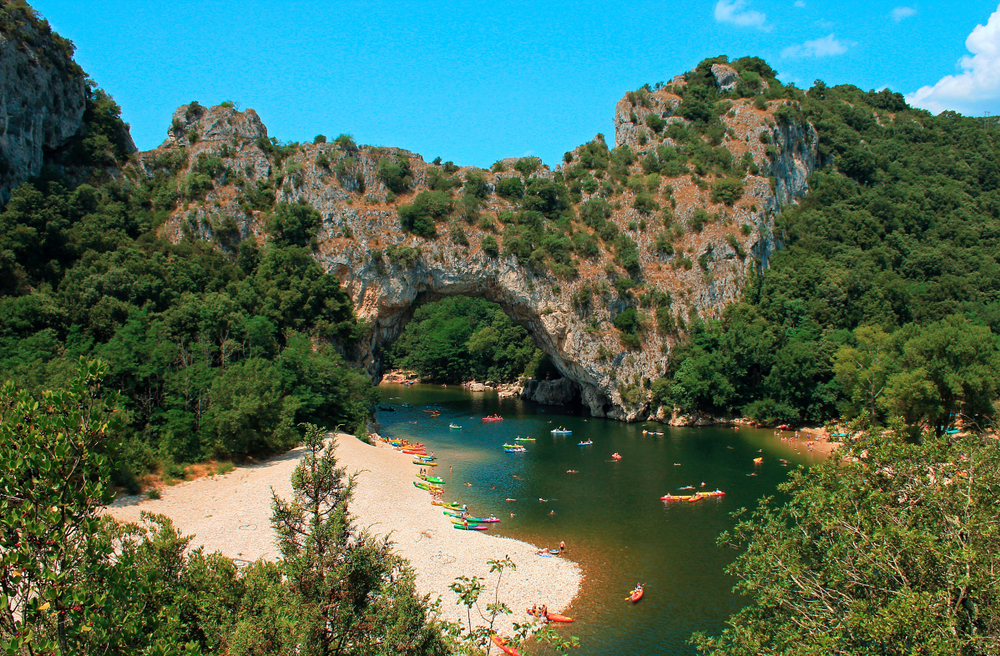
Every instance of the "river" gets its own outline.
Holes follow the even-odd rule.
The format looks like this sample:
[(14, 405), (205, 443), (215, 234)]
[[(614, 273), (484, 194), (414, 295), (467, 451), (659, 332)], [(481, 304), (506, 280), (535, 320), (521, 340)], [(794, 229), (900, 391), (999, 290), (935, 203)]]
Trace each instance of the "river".
[[(760, 497), (773, 494), (790, 469), (823, 457), (779, 440), (772, 431), (727, 427), (675, 428), (653, 423), (627, 424), (512, 399), (500, 400), (495, 393), (472, 393), (458, 387), (381, 385), (383, 405), (391, 404), (396, 411), (378, 411), (384, 435), (422, 442), (440, 458), (435, 473), (447, 482), (445, 499), (466, 503), (474, 516), (495, 515), (504, 520), (489, 531), (550, 548), (566, 542), (566, 556), (579, 563), (585, 575), (580, 594), (566, 613), (576, 620), (561, 632), (580, 637), (579, 656), (622, 654), (676, 655), (696, 653), (687, 641), (694, 631), (721, 632), (726, 618), (741, 608), (741, 598), (730, 591), (736, 581), (723, 572), (736, 552), (716, 545), (716, 537), (735, 523), (730, 514), (741, 507), (753, 508)], [(722, 489), (726, 495), (693, 503), (660, 501), (662, 494), (687, 494), (685, 486), (708, 490)], [(514, 442), (517, 436), (536, 438), (525, 442), (527, 453), (505, 453), (501, 445)], [(624, 600), (637, 582), (646, 584), (644, 599), (634, 605)], [(553, 436), (550, 431), (561, 425), (573, 431), (571, 436)], [(482, 422), (482, 417), (496, 412), (504, 417), (502, 422)], [(435, 419), (423, 411), (432, 407), (441, 411)], [(643, 434), (643, 430), (664, 432), (662, 436)], [(460, 430), (449, 429), (450, 422), (463, 426)], [(594, 445), (577, 446), (588, 438)]]

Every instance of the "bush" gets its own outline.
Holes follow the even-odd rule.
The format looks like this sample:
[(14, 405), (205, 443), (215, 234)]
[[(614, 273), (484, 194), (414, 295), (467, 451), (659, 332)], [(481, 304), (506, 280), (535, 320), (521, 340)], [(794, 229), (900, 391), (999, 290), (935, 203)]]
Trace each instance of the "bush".
[(728, 206), (732, 206), (744, 195), (744, 183), (742, 179), (734, 178), (724, 178), (716, 181), (712, 187), (711, 200), (716, 203), (721, 202)]
[(313, 144), (323, 144), (327, 143), (327, 138), (325, 135), (319, 134), (315, 136), (313, 140)]
[(635, 196), (633, 203), (633, 208), (642, 213), (648, 215), (659, 209), (659, 205), (655, 201), (650, 193), (646, 192), (641, 192)]
[(541, 159), (536, 157), (525, 157), (520, 159), (514, 164), (514, 169), (521, 173), (526, 180), (528, 178), (541, 167), (542, 163)]
[(711, 221), (712, 216), (705, 211), (704, 209), (698, 208), (689, 220), (689, 226), (697, 233), (701, 232), (705, 224)]
[(491, 258), (495, 258), (499, 257), (499, 247), (495, 238), (491, 235), (486, 235), (481, 242), (481, 247), (484, 253)]
[(655, 250), (667, 256), (674, 254), (674, 247), (671, 233), (662, 232), (657, 235), (655, 242)]
[(413, 179), (409, 159), (403, 156), (397, 156), (393, 158), (381, 158), (378, 162), (378, 176), (385, 185), (387, 189), (396, 194), (404, 193), (412, 187)]
[(510, 177), (501, 179), (496, 185), (496, 194), (509, 200), (517, 200), (522, 198), (524, 194), (524, 185), (520, 177)]
[(446, 193), (439, 191), (423, 191), (418, 194), (411, 205), (400, 205), (398, 211), (403, 229), (426, 238), (430, 238), (436, 235), (435, 222), (448, 216), (452, 209), (451, 199)]
[(658, 114), (650, 113), (645, 117), (645, 124), (654, 132), (658, 134), (662, 131), (666, 123)]

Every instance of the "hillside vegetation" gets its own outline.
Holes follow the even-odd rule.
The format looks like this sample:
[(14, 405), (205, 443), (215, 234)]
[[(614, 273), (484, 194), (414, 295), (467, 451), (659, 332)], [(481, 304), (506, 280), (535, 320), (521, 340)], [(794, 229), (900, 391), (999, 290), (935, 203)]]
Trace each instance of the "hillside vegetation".
[(1000, 256), (1000, 154), (996, 131), (975, 120), (947, 112), (935, 117), (906, 106), (901, 96), (887, 91), (865, 93), (852, 86), (828, 87), (821, 82), (780, 111), (779, 117), (802, 117), (816, 127), (826, 167), (810, 178), (810, 192), (800, 204), (784, 208), (775, 225), (786, 247), (773, 258), (770, 269), (745, 286), (742, 302), (728, 306), (720, 320), (690, 320), (688, 333), (675, 350), (667, 376), (653, 383), (657, 401), (689, 411), (742, 412), (764, 422), (821, 421), (864, 413), (874, 422), (900, 415), (911, 425), (946, 426), (955, 412), (981, 424), (992, 411), (997, 389), (997, 332), (1000, 328), (998, 260)]

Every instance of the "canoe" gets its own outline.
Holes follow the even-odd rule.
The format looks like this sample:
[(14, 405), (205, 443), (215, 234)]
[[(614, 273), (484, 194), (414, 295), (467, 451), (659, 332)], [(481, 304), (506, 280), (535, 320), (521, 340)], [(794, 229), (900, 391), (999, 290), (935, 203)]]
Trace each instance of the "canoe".
[[(547, 612), (546, 617), (547, 621), (569, 623), (573, 622), (573, 619), (557, 613)], [(538, 611), (533, 613), (531, 608), (527, 608), (526, 611), (529, 615), (537, 616)]]
[(458, 524), (453, 524), (453, 529), (464, 530), (473, 530), (484, 531), (488, 530), (488, 527), (484, 525), (476, 525), (472, 524), (465, 526), (460, 523)]
[(507, 645), (505, 640), (500, 636), (496, 634), (490, 637), (494, 645), (498, 647), (501, 651), (509, 656), (521, 656), (517, 650)]
[(505, 448), (505, 452), (510, 453), (520, 453), (528, 451), (523, 447), (519, 447), (517, 448)]
[(432, 505), (437, 505), (447, 510), (461, 511), (461, 506), (453, 502), (448, 502), (446, 503), (442, 501), (432, 501)]
[(413, 483), (415, 487), (425, 490), (430, 491), (443, 492), (443, 488), (439, 486), (430, 484), (423, 482), (414, 481)]
[(707, 496), (701, 493), (697, 493), (695, 494), (690, 496), (686, 501), (690, 502), (694, 502), (699, 501)]
[(591, 445), (593, 444), (593, 440), (589, 440), (585, 442), (580, 442), (579, 441), (578, 446), (584, 446)]
[(566, 430), (554, 429), (550, 432), (555, 435), (568, 435), (572, 434), (573, 430)]
[(418, 474), (418, 478), (422, 479), (428, 483), (433, 485), (438, 486), (445, 484), (444, 480), (438, 477), (422, 475)]
[(617, 453), (613, 453), (611, 457), (616, 460), (618, 460), (622, 459), (622, 456)]
[(437, 460), (436, 456), (427, 455), (423, 454), (415, 454), (414, 459), (422, 461), (431, 462)]
[(488, 422), (493, 421), (501, 421), (504, 419), (501, 417), (486, 417), (482, 418), (482, 421)]
[(701, 493), (705, 496), (710, 497), (720, 497), (725, 495), (725, 492), (722, 491), (717, 489), (717, 490), (709, 492), (705, 492)]
[[(470, 523), (482, 524), (487, 523), (498, 523), (502, 520), (495, 518), (479, 518), (469, 517), (465, 519)], [(460, 515), (452, 515), (446, 512), (443, 514), (449, 515), (453, 522), (457, 520), (460, 524), (461, 520)]]
[(426, 467), (433, 467), (438, 466), (439, 463), (433, 462), (428, 462), (417, 460), (413, 460), (412, 463), (418, 465)]
[(462, 429), (462, 426), (460, 425), (452, 424), (449, 425), (450, 430), (451, 429)]
[(683, 501), (691, 499), (691, 495), (672, 495), (668, 494), (660, 497), (662, 501)]
[(633, 603), (635, 603), (641, 599), (644, 593), (643, 586), (639, 585), (630, 593), (629, 600)]
[(755, 465), (759, 465), (763, 463), (763, 459), (762, 457), (758, 457), (753, 459), (754, 466)]
[(516, 436), (515, 441), (535, 441), (536, 439), (537, 438), (521, 437), (517, 437)]
[(506, 443), (504, 443), (503, 446), (505, 448), (522, 448), (521, 445)]

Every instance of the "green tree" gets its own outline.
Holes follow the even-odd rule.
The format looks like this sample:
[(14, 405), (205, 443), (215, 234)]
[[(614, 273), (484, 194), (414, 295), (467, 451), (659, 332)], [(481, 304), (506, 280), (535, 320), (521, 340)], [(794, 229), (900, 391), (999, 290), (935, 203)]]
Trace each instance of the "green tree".
[(735, 590), (744, 595), (748, 605), (728, 620), (728, 628), (716, 637), (696, 634), (693, 639), (701, 653), (732, 656), (770, 654), (799, 655), (842, 654), (991, 654), (1000, 649), (1000, 579), (995, 575), (1000, 551), (1000, 531), (995, 520), (995, 490), (1000, 484), (1000, 452), (996, 440), (974, 435), (955, 441), (925, 433), (922, 441), (911, 442), (899, 424), (888, 434), (864, 435), (831, 460), (792, 473), (789, 481), (778, 488), (788, 501), (761, 500), (753, 513), (742, 518), (733, 530), (722, 535), (719, 542), (742, 550), (728, 571), (739, 579)]
[(416, 596), (412, 572), (403, 559), (393, 553), (388, 538), (376, 538), (354, 526), (348, 507), (356, 481), (337, 465), (335, 439), (324, 440), (322, 430), (307, 424), (304, 442), (305, 454), (292, 476), (293, 499), (286, 501), (274, 495), (272, 525), (278, 536), (278, 545), (283, 558), (282, 569), (287, 581), (289, 616), (296, 618), (292, 645), (296, 654), (330, 656), (353, 646), (365, 645), (371, 654), (446, 654), (439, 634), (427, 624), (427, 601)]

